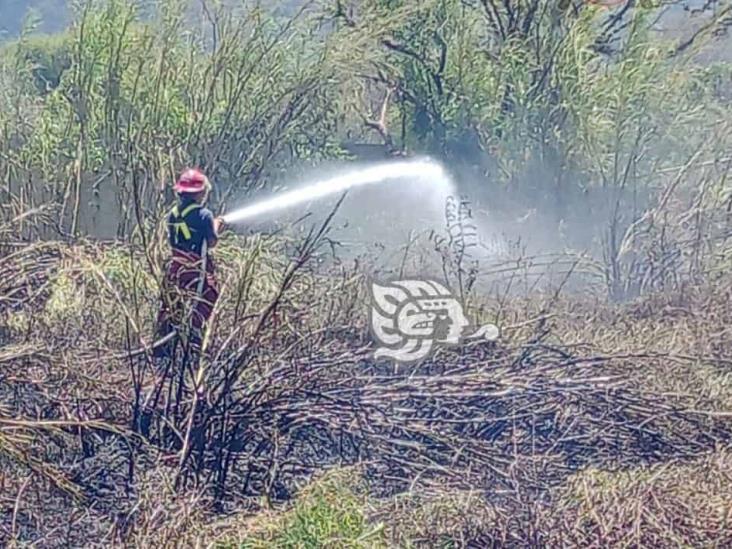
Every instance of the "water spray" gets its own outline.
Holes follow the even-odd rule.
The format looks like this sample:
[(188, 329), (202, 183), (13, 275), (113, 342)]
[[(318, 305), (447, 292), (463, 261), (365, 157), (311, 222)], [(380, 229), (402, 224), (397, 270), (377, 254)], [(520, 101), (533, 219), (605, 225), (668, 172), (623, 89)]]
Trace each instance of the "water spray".
[(400, 179), (409, 179), (427, 183), (447, 191), (452, 190), (452, 183), (449, 177), (440, 164), (431, 160), (422, 160), (389, 162), (353, 171), (266, 199), (233, 211), (223, 216), (224, 222), (228, 224), (236, 223), (263, 214), (280, 210), (338, 193), (357, 187), (396, 181)]

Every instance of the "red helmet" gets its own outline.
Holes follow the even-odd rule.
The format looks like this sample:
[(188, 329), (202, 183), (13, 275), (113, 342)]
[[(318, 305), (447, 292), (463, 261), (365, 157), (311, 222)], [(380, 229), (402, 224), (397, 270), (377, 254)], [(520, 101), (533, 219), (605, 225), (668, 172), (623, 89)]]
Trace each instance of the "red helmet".
[(207, 177), (200, 170), (188, 168), (182, 173), (174, 187), (174, 190), (178, 193), (199, 193), (210, 188), (210, 183)]

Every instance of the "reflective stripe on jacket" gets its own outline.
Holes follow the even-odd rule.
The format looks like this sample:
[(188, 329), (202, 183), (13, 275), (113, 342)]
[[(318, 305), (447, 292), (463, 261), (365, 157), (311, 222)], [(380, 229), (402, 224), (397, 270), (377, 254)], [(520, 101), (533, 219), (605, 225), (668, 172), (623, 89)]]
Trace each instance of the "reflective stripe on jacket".
[(171, 215), (174, 221), (171, 223), (172, 231), (172, 237), (174, 240), (175, 244), (180, 244), (181, 236), (186, 242), (192, 238), (191, 229), (185, 221), (186, 216), (193, 211), (201, 208), (200, 204), (194, 202), (185, 207), (181, 212), (177, 204), (172, 210)]

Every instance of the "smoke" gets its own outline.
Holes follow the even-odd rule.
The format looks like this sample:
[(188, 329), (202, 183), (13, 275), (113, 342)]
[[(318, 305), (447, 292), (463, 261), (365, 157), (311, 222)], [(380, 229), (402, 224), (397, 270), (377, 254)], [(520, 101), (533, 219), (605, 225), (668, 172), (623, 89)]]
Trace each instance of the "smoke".
[[(561, 253), (567, 243), (558, 237), (556, 219), (559, 215), (551, 201), (543, 201), (536, 191), (523, 196), (503, 187), (490, 176), (480, 175), (452, 164), (449, 169), (431, 158), (418, 160), (370, 163), (333, 167), (319, 166), (310, 184), (295, 185), (235, 209), (224, 216), (226, 223), (255, 232), (308, 230), (301, 221), (307, 213), (320, 220), (328, 215), (342, 194), (348, 192), (334, 217), (329, 232), (330, 246), (323, 258), (328, 266), (333, 261), (350, 264), (354, 260), (371, 275), (384, 279), (406, 276), (428, 277), (441, 280), (445, 277), (443, 252), (452, 250), (451, 238), (456, 237), (448, 226), (446, 211), (449, 197), (466, 202), (470, 211), (470, 235), (459, 235), (468, 245), (462, 268), (468, 269), (479, 261), (477, 286), (493, 284), (492, 266), (526, 255)], [(580, 221), (581, 229), (571, 226), (570, 230), (583, 240), (591, 237), (592, 231)], [(544, 273), (551, 259), (545, 259), (529, 269), (551, 281)]]

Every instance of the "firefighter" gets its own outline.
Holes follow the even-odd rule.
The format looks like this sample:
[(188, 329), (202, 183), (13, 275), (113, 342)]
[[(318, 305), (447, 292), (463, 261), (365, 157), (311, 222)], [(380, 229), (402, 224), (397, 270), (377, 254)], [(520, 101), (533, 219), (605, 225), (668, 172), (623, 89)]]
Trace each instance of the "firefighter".
[[(167, 265), (163, 288), (162, 301), (157, 324), (157, 340), (163, 338), (174, 329), (180, 330), (185, 324), (189, 329), (188, 338), (193, 345), (200, 346), (205, 325), (210, 317), (219, 294), (214, 262), (208, 251), (215, 247), (224, 224), (221, 218), (215, 218), (210, 210), (204, 207), (211, 185), (207, 177), (197, 169), (187, 169), (180, 176), (174, 187), (179, 200), (168, 216), (168, 238), (172, 253)], [(157, 355), (166, 356), (170, 346), (166, 345), (156, 350)]]

